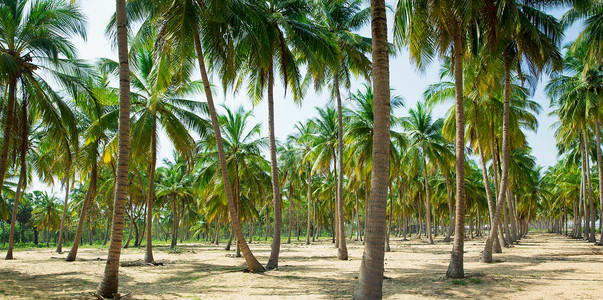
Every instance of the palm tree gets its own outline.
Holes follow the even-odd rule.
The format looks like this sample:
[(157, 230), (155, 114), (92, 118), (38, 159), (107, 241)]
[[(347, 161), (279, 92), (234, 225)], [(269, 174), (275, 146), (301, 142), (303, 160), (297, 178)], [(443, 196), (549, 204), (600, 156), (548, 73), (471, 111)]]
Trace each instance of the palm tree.
[(536, 9), (541, 3), (520, 4), (514, 1), (510, 1), (498, 12), (502, 31), (500, 42), (504, 64), (504, 95), (502, 147), (502, 171), (496, 206), (497, 210), (494, 216), (494, 226), (486, 243), (482, 256), (482, 262), (491, 262), (492, 236), (496, 235), (498, 221), (507, 193), (510, 149), (509, 114), (509, 103), (511, 95), (511, 65), (519, 64), (523, 60), (529, 61), (529, 67), (532, 74), (537, 77), (543, 70), (558, 68), (560, 63), (561, 57), (558, 50), (558, 44), (562, 35), (561, 27), (558, 21), (549, 15)]
[(382, 287), (384, 267), (384, 252), (386, 220), (386, 209), (389, 180), (390, 120), (390, 99), (388, 46), (386, 13), (384, 0), (371, 0), (372, 59), (374, 99), (374, 119), (373, 132), (371, 197), (369, 201), (369, 211), (364, 251), (356, 289), (353, 299), (380, 299), (382, 295)]
[[(190, 60), (182, 61), (170, 58), (168, 53), (152, 53), (155, 46), (156, 35), (151, 34), (146, 42), (132, 50), (131, 58), (133, 62), (130, 75), (133, 89), (133, 121), (132, 132), (133, 140), (137, 141), (133, 150), (133, 155), (137, 157), (150, 151), (150, 157), (148, 161), (149, 179), (149, 186), (147, 196), (147, 210), (152, 211), (157, 154), (158, 134), (162, 128), (177, 151), (184, 157), (192, 158), (195, 147), (194, 140), (187, 129), (192, 128), (202, 137), (206, 135), (208, 123), (194, 113), (206, 112), (206, 106), (200, 102), (184, 99), (184, 96), (194, 94), (202, 89), (200, 83), (190, 81), (189, 77), (193, 66)], [(146, 239), (145, 255), (144, 262), (149, 263), (154, 263), (152, 251), (152, 239)], [(152, 236), (152, 214), (147, 214), (146, 224), (146, 233), (148, 237)], [(118, 62), (104, 60), (102, 65), (109, 70), (114, 71), (118, 69)], [(155, 57), (159, 55), (165, 55), (166, 57)]]
[(60, 225), (60, 209), (58, 203), (56, 202), (57, 198), (53, 195), (49, 195), (45, 192), (43, 193), (39, 191), (34, 191), (35, 207), (32, 214), (34, 225), (38, 230), (45, 230), (46, 242), (46, 246), (49, 247), (50, 231), (54, 231), (58, 229)]
[[(227, 167), (227, 163), (218, 118), (215, 107), (207, 70), (205, 63), (205, 57), (202, 40), (210, 50), (217, 49), (208, 46), (215, 42), (220, 44), (223, 34), (212, 34), (211, 29), (223, 30), (222, 23), (214, 24), (216, 20), (220, 20), (219, 16), (223, 16), (231, 10), (226, 9), (231, 2), (213, 1), (204, 2), (189, 0), (180, 0), (170, 4), (168, 8), (150, 9), (152, 13), (157, 13), (156, 18), (161, 21), (159, 35), (165, 38), (163, 46), (179, 57), (187, 57), (191, 48), (195, 50), (199, 66), (211, 121), (219, 157), (220, 169), (223, 177), (224, 189), (232, 222), (232, 226), (240, 248), (251, 272), (263, 272), (264, 268), (257, 260), (249, 248), (242, 233), (241, 224), (237, 217), (236, 206)], [(234, 61), (234, 57), (228, 56), (226, 61)], [(228, 52), (219, 51), (223, 54)]]
[[(6, 171), (11, 133), (16, 133), (17, 127), (15, 126), (16, 98), (19, 83), (25, 86), (33, 87), (38, 92), (43, 90), (48, 91), (49, 84), (39, 74), (49, 75), (63, 86), (69, 86), (77, 76), (69, 76), (77, 73), (79, 65), (75, 60), (76, 54), (75, 49), (67, 37), (75, 35), (86, 38), (84, 18), (78, 7), (69, 5), (63, 1), (57, 0), (30, 1), (22, 0), (1, 0), (0, 5), (0, 54), (2, 58), (0, 64), (0, 74), (5, 74), (8, 94), (6, 99), (3, 137), (4, 137), (0, 151), (0, 189), (2, 189)], [(55, 97), (33, 97), (32, 101), (53, 101)], [(64, 119), (66, 123), (74, 120)]]
[[(111, 240), (105, 269), (102, 281), (99, 285), (97, 292), (100, 296), (107, 298), (114, 297), (117, 295), (119, 283), (119, 264), (121, 252), (123, 233), (125, 214), (125, 207), (128, 194), (127, 188), (129, 183), (128, 176), (130, 153), (130, 78), (128, 51), (128, 33), (125, 0), (116, 0), (116, 17), (119, 64), (119, 92), (119, 111), (118, 144), (118, 152), (116, 176), (116, 184), (112, 222)], [(146, 238), (150, 239), (151, 235)]]
[[(412, 147), (417, 147), (422, 154), (425, 188), (426, 219), (427, 225), (427, 236), (429, 244), (433, 244), (433, 239), (431, 231), (431, 204), (428, 177), (427, 159), (435, 165), (445, 165), (445, 155), (450, 152), (446, 148), (446, 144), (441, 134), (441, 130), (443, 125), (443, 119), (437, 119), (434, 123), (431, 116), (431, 109), (424, 104), (418, 101), (416, 110), (412, 108), (409, 112), (410, 116), (402, 119), (402, 123), (410, 138)], [(441, 172), (447, 172), (445, 169)]]
[(464, 174), (465, 156), (464, 152), (465, 142), (465, 122), (463, 104), (464, 95), (463, 90), (463, 60), (467, 51), (466, 46), (468, 37), (467, 32), (473, 29), (472, 26), (478, 15), (484, 8), (484, 3), (471, 2), (470, 4), (456, 1), (448, 1), (442, 2), (432, 1), (400, 0), (397, 6), (395, 16), (394, 38), (399, 47), (409, 45), (411, 59), (420, 67), (429, 62), (436, 55), (442, 57), (451, 56), (454, 67), (456, 128), (455, 140), (456, 166), (456, 202), (455, 235), (450, 264), (447, 273), (447, 277), (458, 278), (464, 277), (463, 263), (465, 202), (465, 178)]
[[(336, 213), (338, 222), (337, 227), (338, 245), (338, 259), (347, 260), (348, 256), (345, 240), (345, 234), (344, 221), (342, 217), (343, 210), (343, 123), (341, 94), (340, 89), (342, 84), (347, 91), (350, 87), (352, 74), (359, 74), (368, 79), (370, 72), (370, 60), (365, 56), (371, 49), (371, 40), (350, 32), (358, 29), (368, 22), (370, 14), (370, 8), (361, 8), (362, 0), (340, 0), (334, 1), (322, 0), (316, 7), (314, 17), (318, 22), (333, 38), (340, 51), (335, 63), (331, 67), (329, 64), (309, 65), (310, 71), (318, 82), (328, 80), (331, 84), (331, 93), (336, 100), (338, 125), (337, 164), (336, 171), (338, 172), (337, 185)], [(312, 69), (318, 67), (317, 71)]]
[(242, 71), (239, 82), (248, 77), (248, 93), (255, 102), (259, 102), (263, 97), (265, 90), (268, 104), (268, 130), (274, 210), (274, 233), (269, 260), (266, 269), (273, 269), (278, 267), (278, 259), (280, 251), (281, 221), (281, 194), (278, 173), (277, 152), (274, 128), (274, 96), (275, 70), (280, 73), (286, 87), (292, 90), (295, 100), (299, 101), (302, 95), (301, 80), (299, 68), (299, 63), (294, 54), (295, 50), (310, 64), (318, 65), (322, 58), (330, 62), (337, 50), (327, 38), (322, 30), (307, 20), (306, 11), (310, 10), (308, 2), (299, 0), (270, 0), (244, 2), (244, 10), (235, 12), (244, 25), (237, 24), (240, 34), (240, 41), (236, 51), (243, 59)]
[(73, 243), (65, 261), (74, 261), (77, 255), (88, 208), (92, 205), (97, 197), (99, 174), (102, 169), (100, 156), (112, 158), (111, 147), (116, 122), (118, 118), (117, 111), (114, 106), (117, 102), (117, 96), (114, 90), (108, 88), (108, 78), (106, 74), (92, 75), (85, 80), (83, 90), (76, 92), (74, 99), (76, 107), (75, 114), (79, 121), (78, 128), (84, 141), (79, 148), (76, 165), (82, 177), (88, 179), (88, 188), (80, 210), (80, 215)]

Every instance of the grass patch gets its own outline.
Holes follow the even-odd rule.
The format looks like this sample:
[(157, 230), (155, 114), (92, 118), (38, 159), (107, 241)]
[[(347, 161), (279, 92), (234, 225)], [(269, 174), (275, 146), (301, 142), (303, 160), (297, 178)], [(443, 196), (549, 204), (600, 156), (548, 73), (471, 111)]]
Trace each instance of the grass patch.
[(463, 280), (453, 280), (452, 283), (456, 285), (462, 286), (466, 286), (467, 284), (467, 282)]
[(469, 280), (470, 282), (478, 284), (483, 282), (483, 280), (479, 278), (470, 278)]

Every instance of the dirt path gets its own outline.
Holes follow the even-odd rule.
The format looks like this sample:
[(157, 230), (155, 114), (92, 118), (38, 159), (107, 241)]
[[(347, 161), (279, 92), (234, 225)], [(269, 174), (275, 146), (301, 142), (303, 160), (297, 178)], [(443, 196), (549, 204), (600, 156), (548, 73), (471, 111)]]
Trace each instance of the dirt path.
[[(386, 254), (386, 268), (384, 284), (384, 299), (476, 298), (481, 299), (588, 299), (603, 298), (603, 248), (552, 234), (531, 234), (512, 249), (504, 249), (504, 253), (495, 255), (496, 263), (487, 265), (478, 262), (483, 242), (482, 238), (466, 242), (465, 267), (467, 279), (455, 281), (444, 278), (450, 256), (451, 246), (439, 240), (434, 246), (417, 240), (403, 242), (398, 239), (392, 239), (392, 252)], [(336, 252), (330, 240), (324, 239), (310, 247), (297, 242), (282, 246), (280, 269), (262, 274), (241, 273), (245, 267), (243, 258), (234, 258), (220, 246), (196, 245), (181, 246), (183, 253), (170, 255), (165, 247), (155, 247), (155, 258), (165, 266), (125, 266), (120, 269), (120, 293), (129, 295), (126, 299), (306, 299), (349, 299), (354, 292), (363, 246), (357, 242), (349, 242), (350, 261), (339, 261), (335, 259)], [(63, 256), (44, 249), (15, 252), (15, 261), (0, 260), (0, 299), (79, 299), (88, 299), (100, 280), (105, 265), (106, 249), (81, 249), (77, 262), (68, 263), (58, 259)], [(131, 263), (143, 259), (143, 248), (123, 250), (122, 261)], [(266, 262), (269, 255), (269, 244), (254, 244), (250, 246), (261, 262)]]

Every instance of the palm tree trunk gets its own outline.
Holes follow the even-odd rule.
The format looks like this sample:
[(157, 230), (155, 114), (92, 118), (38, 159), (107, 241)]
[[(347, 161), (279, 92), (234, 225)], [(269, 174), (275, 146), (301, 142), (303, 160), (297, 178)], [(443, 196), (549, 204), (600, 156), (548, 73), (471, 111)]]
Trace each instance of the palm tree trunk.
[(446, 238), (445, 236), (444, 242), (450, 242), (453, 229), (453, 207), (451, 198), (450, 183), (448, 173), (446, 170), (445, 175), (446, 189), (447, 197), (447, 201), (449, 212), (449, 223)]
[(355, 202), (356, 220), (356, 239), (354, 240), (358, 241), (360, 238), (360, 241), (362, 241), (362, 237), (360, 228), (359, 215), (359, 211), (358, 206), (359, 200), (357, 187), (355, 187)]
[(156, 167), (157, 153), (157, 134), (155, 126), (151, 135), (151, 157), (149, 167), (149, 187), (147, 195), (147, 201), (146, 228), (146, 233), (147, 237), (145, 247), (145, 251), (144, 262), (149, 264), (153, 264), (154, 260), (152, 248), (152, 229), (153, 211), (154, 189), (155, 171)]
[(390, 242), (390, 237), (391, 233), (390, 233), (393, 215), (393, 198), (390, 198), (389, 202), (389, 214), (387, 223), (386, 236), (385, 250), (386, 252), (390, 252), (391, 251)]
[(208, 107), (218, 150), (220, 167), (221, 171), (230, 215), (233, 228), (237, 237), (237, 242), (240, 243), (240, 247), (249, 269), (252, 272), (261, 272), (265, 271), (264, 267), (259, 263), (249, 248), (243, 236), (240, 221), (237, 217), (235, 204), (228, 172), (226, 159), (219, 125), (206, 68), (205, 66), (204, 57), (198, 32), (193, 33), (196, 52), (204, 87), (205, 95), (208, 103)]
[(312, 215), (312, 210), (311, 189), (311, 167), (309, 161), (307, 164), (308, 179), (307, 177), (307, 197), (308, 213), (307, 228), (306, 239), (305, 244), (308, 245), (310, 244), (310, 240)]
[[(14, 239), (16, 223), (16, 218), (18, 211), (18, 205), (19, 201), (22, 196), (23, 192), (26, 188), (26, 164), (21, 165), (20, 177), (19, 179), (15, 196), (15, 200), (13, 204), (13, 208), (11, 216), (11, 220), (9, 234), (9, 239), (7, 253), (5, 259), (8, 260), (12, 260), (13, 258)], [(23, 223), (20, 227), (23, 228)], [(25, 156), (22, 153), (21, 156)], [(24, 159), (22, 159), (22, 163), (23, 163)]]
[(514, 209), (513, 200), (514, 202), (513, 192), (511, 188), (509, 188), (507, 194), (507, 207), (509, 211), (510, 234), (511, 239), (513, 243), (517, 242), (518, 240), (516, 232), (516, 225)]
[(509, 225), (508, 206), (509, 199), (508, 192), (508, 188), (507, 190), (504, 199), (502, 210), (503, 210), (503, 229), (504, 231), (506, 244), (511, 245), (512, 245), (513, 242), (510, 235)]
[(452, 253), (450, 263), (446, 275), (452, 278), (464, 278), (464, 273), (463, 260), (465, 231), (464, 233), (465, 201), (465, 173), (464, 175), (465, 161), (464, 151), (465, 143), (465, 122), (463, 100), (464, 96), (463, 89), (463, 55), (461, 31), (460, 24), (453, 20), (454, 58), (455, 96), (456, 124), (455, 151), (456, 157), (456, 212), (455, 235)]
[[(494, 224), (493, 220), (494, 220), (495, 211), (494, 202), (491, 189), (490, 188), (490, 183), (487, 171), (486, 163), (483, 148), (480, 142), (478, 140), (478, 148), (480, 157), (480, 161), (482, 169), (482, 173), (488, 204), (490, 223), (490, 229), (494, 228)], [(502, 250), (498, 236), (494, 236), (493, 244), (494, 252), (498, 253), (502, 251)]]
[(95, 161), (91, 171), (90, 182), (88, 190), (85, 197), (83, 205), (80, 212), (80, 216), (76, 233), (73, 244), (66, 258), (67, 262), (75, 261), (81, 240), (82, 235), (83, 231), (83, 227), (86, 219), (86, 215), (88, 208), (96, 196), (97, 183), (98, 179), (98, 170), (96, 161), (95, 157)]
[(287, 244), (290, 244), (291, 242), (292, 228), (292, 207), (293, 187), (292, 183), (290, 180), (289, 191), (289, 205), (288, 209), (289, 211), (288, 216), (289, 220), (288, 229), (288, 235)]
[(428, 180), (428, 175), (425, 155), (423, 152), (424, 179), (425, 187), (425, 196), (426, 218), (426, 235), (428, 240), (428, 244), (434, 244), (431, 229), (431, 213), (430, 192)]
[(585, 169), (587, 178), (589, 203), (590, 223), (590, 230), (588, 236), (588, 242), (596, 242), (595, 232), (596, 228), (595, 221), (596, 216), (594, 204), (594, 200), (592, 190), (592, 185), (590, 167), (590, 161), (588, 149), (587, 144), (588, 146), (588, 141), (587, 134), (585, 133), (581, 136), (583, 136), (584, 144), (585, 164), (586, 162)]
[(215, 225), (214, 236), (215, 234), (214, 243), (215, 245), (219, 245), (220, 224), (219, 223), (220, 219), (220, 215), (218, 215)]
[(130, 223), (128, 237), (124, 246), (123, 247), (124, 249), (128, 248), (130, 243), (133, 231), (133, 225), (135, 221), (134, 219), (133, 202), (133, 197), (130, 197), (129, 202), (129, 207), (130, 215), (129, 213)]
[(14, 121), (15, 100), (16, 96), (17, 83), (17, 79), (15, 78), (8, 81), (8, 97), (5, 108), (4, 117), (5, 118), (4, 127), (2, 146), (0, 152), (0, 191), (2, 190), (6, 172), (9, 148), (11, 139), (10, 139), (12, 128)]
[(270, 255), (266, 268), (269, 270), (277, 268), (280, 250), (282, 222), (282, 203), (279, 179), (278, 174), (278, 169), (276, 153), (277, 149), (275, 140), (274, 117), (274, 109), (273, 90), (274, 80), (273, 67), (271, 65), (268, 71), (268, 89), (269, 129), (269, 148), (270, 152), (272, 185), (274, 212), (274, 229)]
[(348, 260), (348, 253), (345, 238), (344, 216), (343, 201), (343, 127), (342, 106), (342, 102), (339, 87), (339, 75), (336, 69), (334, 78), (335, 82), (334, 81), (337, 102), (338, 118), (338, 140), (337, 163), (337, 205), (338, 234), (337, 235), (339, 239), (338, 259), (343, 260)]
[(384, 251), (386, 220), (386, 210), (389, 176), (390, 120), (390, 99), (388, 46), (386, 13), (384, 0), (371, 0), (371, 16), (373, 75), (374, 105), (374, 124), (372, 158), (373, 162), (371, 185), (370, 206), (365, 238), (365, 246), (356, 289), (353, 299), (382, 299), (382, 288), (384, 268)]
[(125, 214), (125, 203), (128, 196), (128, 192), (127, 188), (129, 183), (128, 174), (130, 147), (129, 141), (130, 137), (130, 83), (128, 53), (127, 21), (126, 17), (125, 0), (116, 0), (116, 18), (118, 47), (120, 83), (119, 112), (118, 141), (118, 153), (116, 179), (116, 185), (113, 214), (113, 221), (111, 237), (107, 261), (103, 278), (97, 290), (98, 295), (107, 298), (117, 296), (119, 279), (118, 275)]
[(599, 123), (598, 118), (595, 118), (595, 127), (596, 143), (597, 159), (597, 163), (599, 175), (599, 188), (600, 206), (600, 210), (599, 214), (600, 218), (599, 224), (599, 228), (601, 236), (600, 235), (599, 245), (603, 245), (603, 187), (603, 171), (603, 160), (601, 154), (601, 150), (600, 127)]
[[(505, 51), (504, 55), (505, 75), (504, 97), (503, 116), (503, 134), (502, 141), (503, 139), (502, 154), (503, 157), (502, 162), (502, 171), (500, 185), (498, 192), (496, 206), (496, 211), (493, 220), (494, 225), (489, 235), (484, 249), (482, 253), (482, 262), (487, 263), (492, 263), (492, 245), (494, 240), (494, 236), (498, 233), (498, 225), (504, 202), (508, 184), (508, 175), (510, 151), (509, 134), (509, 104), (511, 89), (510, 60), (508, 53)], [(492, 152), (496, 151), (493, 147)]]
[(70, 180), (70, 168), (68, 168), (68, 169), (65, 182), (65, 190), (66, 188), (65, 196), (63, 212), (60, 226), (56, 252), (60, 254), (62, 253), (62, 245), (64, 234), (64, 228), (65, 220), (67, 216), (69, 198), (69, 194), (71, 185)]

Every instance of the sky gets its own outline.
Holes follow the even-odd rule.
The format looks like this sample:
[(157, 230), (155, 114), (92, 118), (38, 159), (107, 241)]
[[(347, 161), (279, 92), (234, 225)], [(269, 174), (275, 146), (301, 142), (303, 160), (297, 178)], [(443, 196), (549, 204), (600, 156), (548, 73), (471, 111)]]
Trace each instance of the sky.
[[(428, 85), (439, 81), (439, 62), (435, 61), (422, 72), (417, 71), (409, 59), (408, 52), (402, 51), (390, 60), (390, 83), (393, 93), (402, 96), (405, 100), (405, 107), (396, 112), (396, 117), (406, 116), (409, 108), (416, 107), (416, 103), (422, 99), (422, 93)], [(87, 41), (80, 38), (73, 39), (81, 58), (93, 61), (99, 58), (104, 57), (117, 60), (116, 49), (112, 49), (111, 44), (105, 34), (105, 27), (115, 10), (115, 5), (113, 1), (81, 0), (79, 3), (84, 14), (87, 18)], [(286, 95), (282, 84), (277, 77), (275, 87), (275, 132), (277, 139), (284, 140), (288, 134), (292, 133), (296, 123), (316, 116), (316, 107), (324, 107), (330, 102), (327, 91), (320, 94), (311, 91), (305, 96), (301, 105), (295, 104), (289, 94)], [(550, 117), (549, 101), (543, 92), (544, 87), (549, 78), (543, 76), (532, 99), (541, 105), (543, 109), (538, 117), (539, 127), (537, 133), (527, 132), (529, 145), (533, 148), (533, 154), (537, 159), (537, 164), (545, 167), (554, 165), (557, 160), (557, 153), (554, 132), (550, 127), (557, 119)], [(253, 109), (254, 116), (253, 123), (262, 123), (262, 135), (267, 137), (267, 106), (265, 100), (254, 107), (244, 91), (235, 95), (223, 93), (221, 87), (216, 87), (215, 98), (216, 102), (233, 108), (242, 105), (248, 109)], [(158, 164), (164, 158), (171, 158), (173, 148), (162, 133), (160, 137)], [(435, 107), (433, 111), (434, 117), (444, 117), (447, 111), (453, 104), (452, 103)], [(576, 38), (580, 30), (575, 26), (567, 31), (563, 44)], [(351, 92), (353, 93), (367, 83), (363, 80), (358, 80), (352, 84)], [(388, 38), (392, 41), (392, 13), (388, 12)], [(359, 33), (370, 38), (370, 28), (367, 24)], [(558, 17), (562, 16), (563, 10), (553, 10), (552, 14)], [(33, 188), (42, 188), (43, 184), (35, 181)], [(198, 100), (205, 101), (204, 95), (200, 95)], [(349, 95), (349, 92), (342, 92), (342, 96)], [(394, 1), (385, 1), (393, 6)]]

